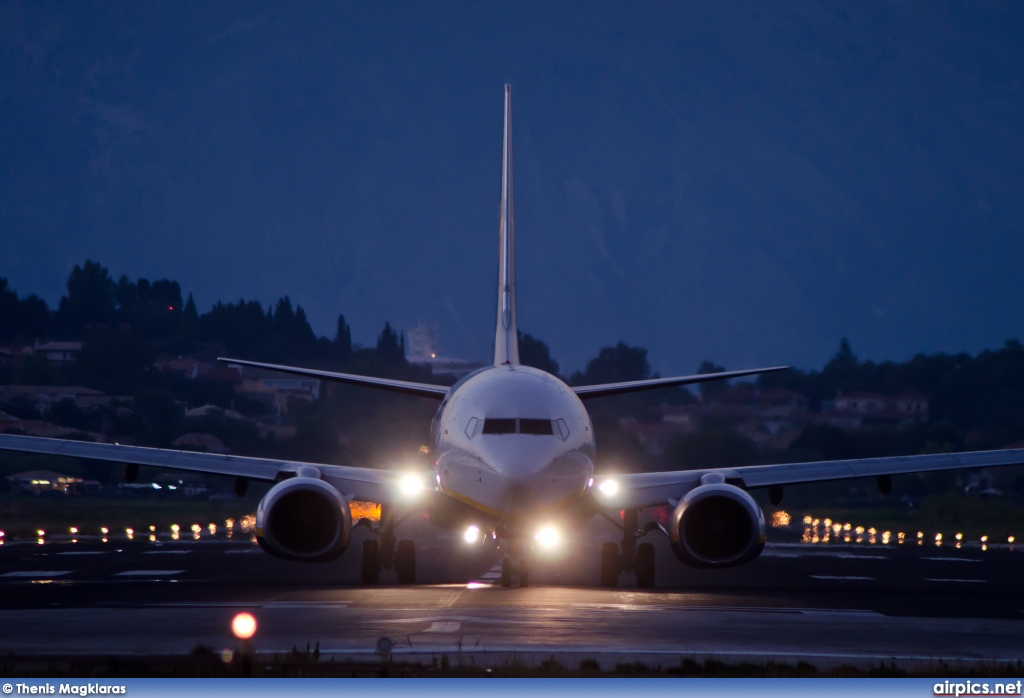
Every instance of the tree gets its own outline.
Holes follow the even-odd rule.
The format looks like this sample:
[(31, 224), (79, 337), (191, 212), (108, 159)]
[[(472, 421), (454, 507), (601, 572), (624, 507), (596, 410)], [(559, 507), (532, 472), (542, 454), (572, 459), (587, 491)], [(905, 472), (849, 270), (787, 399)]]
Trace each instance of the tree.
[(336, 359), (343, 364), (348, 364), (352, 357), (351, 328), (347, 325), (344, 315), (338, 315), (336, 334), (333, 343), (333, 349)]
[(151, 371), (155, 353), (150, 343), (126, 329), (102, 330), (95, 333), (84, 344), (78, 358), (77, 365), (85, 385), (116, 394), (126, 394), (138, 389), (147, 382), (146, 375)]
[[(728, 380), (715, 380), (704, 382), (699, 384), (699, 389), (702, 397), (707, 398), (713, 395), (725, 392), (728, 388)], [(724, 372), (725, 368), (709, 360), (704, 360), (698, 368), (698, 374), (710, 374)]]
[(714, 428), (700, 430), (691, 434), (675, 437), (666, 448), (664, 457), (668, 469), (686, 469), (736, 467), (754, 464), (756, 457), (756, 449), (753, 442), (729, 428)]
[(387, 365), (402, 365), (406, 363), (404, 345), (404, 338), (400, 339), (398, 334), (391, 328), (389, 323), (386, 323), (384, 329), (378, 337), (376, 350), (379, 358)]
[(620, 341), (615, 347), (608, 347), (602, 348), (597, 357), (588, 362), (583, 373), (574, 374), (572, 382), (576, 384), (597, 384), (627, 381), (642, 380), (651, 376), (650, 366), (647, 360), (647, 350), (639, 347), (631, 347)]
[(559, 369), (558, 363), (554, 361), (550, 354), (550, 349), (544, 342), (518, 330), (518, 342), (520, 362), (524, 365), (540, 369), (554, 375), (558, 375)]
[(61, 327), (68, 333), (77, 335), (81, 333), (85, 324), (99, 324), (112, 322), (116, 308), (115, 297), (117, 286), (111, 278), (108, 270), (97, 262), (87, 260), (83, 266), (75, 266), (69, 276), (67, 282), (67, 295), (61, 299), (58, 312)]

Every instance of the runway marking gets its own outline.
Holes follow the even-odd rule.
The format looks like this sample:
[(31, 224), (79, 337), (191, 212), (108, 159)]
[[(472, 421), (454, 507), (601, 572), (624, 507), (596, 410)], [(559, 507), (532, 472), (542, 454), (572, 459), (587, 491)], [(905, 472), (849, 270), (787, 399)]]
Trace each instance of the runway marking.
[(832, 575), (810, 575), (811, 578), (823, 580), (833, 580), (856, 581), (875, 581), (875, 578), (864, 576), (854, 576)]
[(477, 579), (471, 582), (469, 588), (479, 588), (483, 586), (492, 585), (501, 578), (501, 565), (500, 564), (495, 565)]
[(70, 551), (68, 552), (58, 552), (54, 555), (100, 555), (107, 554), (108, 551)]
[(837, 551), (808, 551), (804, 552), (774, 551), (765, 550), (761, 553), (761, 557), (769, 557), (793, 559), (805, 557), (832, 557), (842, 559), (875, 560), (890, 560), (889, 556), (883, 555), (861, 554)]
[(155, 551), (145, 551), (141, 554), (188, 554), (192, 552), (191, 550), (159, 550)]
[(456, 632), (460, 627), (462, 623), (458, 622), (434, 621), (431, 626), (423, 632), (449, 633)]
[(0, 577), (21, 578), (49, 578), (67, 575), (72, 573), (72, 571), (16, 571), (2, 574)]
[(269, 602), (260, 605), (261, 608), (274, 609), (314, 609), (337, 608), (348, 608), (348, 602)]
[(923, 557), (922, 560), (935, 561), (964, 562), (981, 562), (980, 559), (967, 558), (953, 557)]
[(225, 550), (224, 553), (229, 554), (260, 554), (264, 551), (258, 548), (254, 549), (237, 549)]
[(942, 578), (925, 578), (927, 579), (924, 581), (937, 582), (964, 583), (987, 583), (987, 580), (977, 579), (964, 579)]
[(597, 610), (636, 611), (649, 611), (661, 613), (670, 612), (721, 612), (744, 613), (797, 615), (832, 615), (836, 614), (851, 615), (866, 615), (875, 616), (882, 615), (874, 611), (858, 609), (789, 608), (762, 607), (710, 606), (641, 605), (635, 604), (604, 604), (570, 603), (570, 607), (585, 608)]
[(130, 570), (117, 573), (112, 576), (168, 576), (180, 574), (185, 572), (185, 570)]

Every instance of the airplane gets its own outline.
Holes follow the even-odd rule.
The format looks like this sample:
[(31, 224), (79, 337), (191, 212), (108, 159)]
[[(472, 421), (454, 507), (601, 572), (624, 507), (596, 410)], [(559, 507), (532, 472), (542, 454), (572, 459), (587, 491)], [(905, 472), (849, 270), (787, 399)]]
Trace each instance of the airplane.
[[(368, 526), (373, 534), (362, 543), (361, 579), (364, 584), (379, 584), (381, 570), (394, 571), (400, 585), (416, 582), (416, 542), (397, 538), (397, 530), (412, 514), (425, 512), (434, 526), (461, 532), (467, 543), (495, 539), (503, 552), (501, 586), (529, 586), (529, 564), (534, 548), (556, 545), (562, 532), (600, 514), (621, 531), (621, 541), (604, 543), (600, 555), (600, 584), (614, 588), (623, 573), (633, 576), (639, 589), (655, 586), (655, 546), (641, 539), (650, 534), (665, 534), (677, 560), (696, 569), (745, 565), (758, 557), (766, 542), (765, 517), (749, 491), (766, 488), (773, 504), (780, 503), (785, 485), (874, 476), (882, 493), (890, 491), (893, 474), (1022, 464), (1024, 449), (640, 473), (600, 474), (594, 471), (595, 433), (585, 403), (596, 398), (786, 370), (775, 367), (572, 387), (558, 377), (520, 363), (518, 350), (511, 142), (511, 87), (505, 84), (496, 323), (493, 364), (470, 373), (450, 387), (227, 358), (220, 361), (428, 398), (439, 402), (431, 427), (433, 471), (428, 478), (421, 472), (323, 464), (0, 434), (0, 449), (125, 463), (124, 479), (134, 482), (142, 465), (231, 476), (238, 496), (244, 495), (251, 480), (273, 483), (257, 507), (255, 531), (258, 543), (269, 555), (307, 563), (335, 560), (347, 550), (354, 526)], [(363, 518), (353, 524), (349, 501), (379, 502), (382, 514), (376, 525)], [(640, 510), (667, 505), (673, 508), (666, 524), (639, 525)]]

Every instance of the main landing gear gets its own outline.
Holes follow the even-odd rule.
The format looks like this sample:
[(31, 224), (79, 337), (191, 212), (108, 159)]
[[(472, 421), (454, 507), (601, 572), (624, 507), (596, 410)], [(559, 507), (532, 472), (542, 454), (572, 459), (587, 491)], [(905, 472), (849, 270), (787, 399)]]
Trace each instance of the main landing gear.
[(415, 542), (407, 539), (396, 541), (395, 528), (405, 519), (401, 519), (396, 522), (392, 512), (388, 508), (382, 507), (381, 523), (376, 530), (381, 540), (371, 538), (363, 541), (362, 554), (361, 579), (363, 585), (378, 585), (381, 570), (394, 570), (399, 584), (414, 584), (416, 580), (416, 551)]
[(658, 528), (656, 524), (650, 524), (641, 531), (638, 527), (638, 511), (634, 509), (625, 509), (622, 524), (605, 515), (611, 523), (622, 530), (623, 536), (620, 544), (609, 542), (602, 545), (600, 567), (600, 583), (602, 587), (617, 587), (621, 572), (635, 574), (637, 588), (653, 588), (655, 580), (655, 563), (654, 546), (650, 543), (637, 544), (637, 540), (649, 532)]

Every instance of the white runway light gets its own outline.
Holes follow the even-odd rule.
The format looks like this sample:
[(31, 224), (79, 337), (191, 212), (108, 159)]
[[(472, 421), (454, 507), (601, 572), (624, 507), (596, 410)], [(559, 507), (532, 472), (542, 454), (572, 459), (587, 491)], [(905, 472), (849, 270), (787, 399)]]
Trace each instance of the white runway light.
[(403, 495), (407, 497), (414, 497), (418, 496), (424, 486), (423, 481), (418, 475), (410, 473), (402, 477), (400, 484), (400, 489)]
[(480, 529), (474, 525), (470, 525), (465, 531), (463, 535), (465, 542), (470, 544), (475, 543), (479, 539), (480, 535)]
[(615, 480), (609, 479), (601, 482), (598, 487), (602, 494), (608, 497), (613, 497), (618, 493), (619, 489), (618, 483)]
[(535, 538), (541, 547), (547, 549), (555, 548), (560, 542), (561, 538), (557, 529), (551, 526), (548, 526), (543, 528), (537, 533)]

